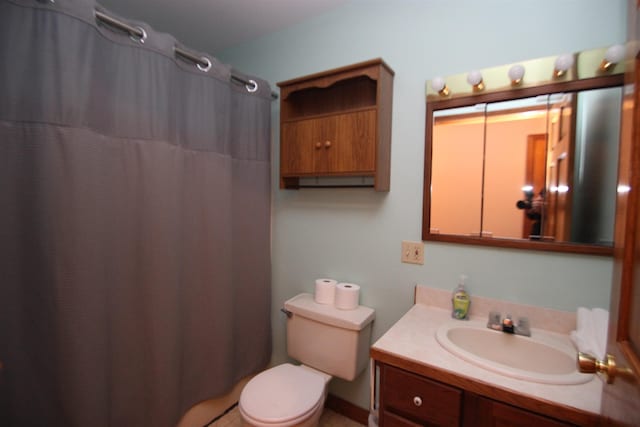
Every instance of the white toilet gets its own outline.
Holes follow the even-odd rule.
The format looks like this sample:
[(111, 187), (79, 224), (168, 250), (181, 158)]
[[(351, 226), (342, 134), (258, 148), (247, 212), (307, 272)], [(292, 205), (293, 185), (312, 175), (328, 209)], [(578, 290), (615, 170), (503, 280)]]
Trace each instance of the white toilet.
[(353, 310), (340, 310), (330, 305), (317, 304), (311, 294), (300, 294), (286, 301), (284, 307), (288, 313), (287, 328), (287, 349), (289, 356), (303, 363), (298, 366), (287, 363), (279, 365), (262, 372), (249, 381), (242, 391), (239, 402), (239, 410), (245, 425), (260, 427), (316, 426), (322, 412), (330, 380), (334, 376), (351, 381), (364, 370), (369, 359), (369, 348), (372, 322), (376, 313), (373, 309), (361, 306)]

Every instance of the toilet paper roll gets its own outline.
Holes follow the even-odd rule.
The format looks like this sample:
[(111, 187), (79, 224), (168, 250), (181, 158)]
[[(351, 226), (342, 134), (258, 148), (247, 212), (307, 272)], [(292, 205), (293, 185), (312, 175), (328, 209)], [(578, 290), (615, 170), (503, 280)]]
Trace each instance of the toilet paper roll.
[(351, 310), (356, 309), (359, 305), (359, 296), (360, 288), (357, 284), (347, 283), (339, 283), (336, 285), (335, 296), (335, 300), (334, 304), (336, 308), (343, 310)]
[(332, 279), (320, 278), (315, 281), (315, 288), (314, 299), (316, 303), (323, 304), (333, 305), (334, 304), (337, 281)]

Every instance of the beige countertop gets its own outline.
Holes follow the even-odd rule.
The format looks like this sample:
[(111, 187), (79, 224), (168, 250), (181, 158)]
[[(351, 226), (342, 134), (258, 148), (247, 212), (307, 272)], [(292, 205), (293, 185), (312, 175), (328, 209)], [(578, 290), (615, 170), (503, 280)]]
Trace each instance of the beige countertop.
[[(557, 405), (593, 414), (599, 414), (603, 381), (595, 376), (586, 383), (574, 385), (557, 385), (538, 383), (513, 378), (490, 371), (457, 357), (441, 346), (436, 339), (436, 332), (439, 326), (452, 320), (449, 309), (425, 304), (424, 298), (417, 296), (415, 305), (379, 339), (372, 346), (372, 355), (383, 353), (391, 357), (408, 361), (410, 366), (423, 367), (428, 370), (435, 369), (437, 373), (450, 374), (460, 380), (469, 379), (475, 384), (486, 386), (500, 397), (512, 393), (530, 398), (542, 403), (542, 406)], [(486, 321), (486, 317), (477, 312), (471, 320)], [(568, 334), (545, 331), (547, 333), (556, 334), (562, 339), (569, 339)], [(532, 334), (535, 334), (536, 328), (532, 328)], [(466, 384), (464, 381), (454, 385)]]

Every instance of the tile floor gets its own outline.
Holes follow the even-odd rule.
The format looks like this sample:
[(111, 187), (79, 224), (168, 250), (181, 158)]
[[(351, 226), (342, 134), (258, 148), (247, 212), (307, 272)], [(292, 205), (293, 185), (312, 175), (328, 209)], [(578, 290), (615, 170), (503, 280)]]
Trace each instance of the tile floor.
[[(325, 409), (321, 416), (319, 424), (320, 427), (362, 427), (362, 425), (329, 409)], [(237, 406), (236, 407), (216, 422), (209, 425), (209, 427), (239, 427), (242, 425), (240, 415)]]

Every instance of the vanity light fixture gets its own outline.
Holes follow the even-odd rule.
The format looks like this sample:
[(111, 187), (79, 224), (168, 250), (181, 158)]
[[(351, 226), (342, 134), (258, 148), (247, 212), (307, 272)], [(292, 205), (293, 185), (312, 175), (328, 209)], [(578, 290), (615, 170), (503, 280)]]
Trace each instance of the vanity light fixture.
[(563, 54), (558, 56), (555, 62), (554, 66), (554, 70), (553, 74), (555, 78), (559, 78), (565, 75), (568, 70), (572, 67), (574, 63), (574, 59), (573, 55), (569, 54)]
[(432, 79), (431, 84), (432, 89), (437, 92), (440, 96), (447, 97), (450, 93), (450, 92), (443, 77), (437, 76)]
[(625, 49), (623, 45), (613, 45), (606, 50), (605, 55), (599, 67), (599, 71), (605, 72), (609, 71), (613, 66), (623, 60), (625, 53)]
[(483, 81), (482, 75), (480, 71), (474, 70), (470, 71), (467, 75), (467, 81), (473, 88), (473, 92), (478, 92), (483, 91), (485, 87)]
[(525, 73), (525, 67), (519, 64), (516, 64), (511, 67), (508, 71), (508, 75), (510, 80), (511, 80), (511, 86), (519, 86), (522, 82), (523, 77)]

